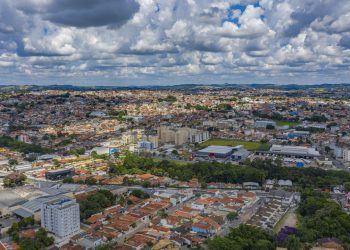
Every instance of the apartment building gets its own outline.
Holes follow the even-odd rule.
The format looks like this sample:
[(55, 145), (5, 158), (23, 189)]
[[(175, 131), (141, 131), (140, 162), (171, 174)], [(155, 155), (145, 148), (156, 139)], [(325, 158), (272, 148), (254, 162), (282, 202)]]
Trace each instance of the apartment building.
[(80, 231), (80, 219), (79, 204), (75, 200), (67, 198), (62, 198), (51, 201), (42, 204), (41, 215), (41, 226), (54, 234), (59, 237), (64, 238), (77, 233)]

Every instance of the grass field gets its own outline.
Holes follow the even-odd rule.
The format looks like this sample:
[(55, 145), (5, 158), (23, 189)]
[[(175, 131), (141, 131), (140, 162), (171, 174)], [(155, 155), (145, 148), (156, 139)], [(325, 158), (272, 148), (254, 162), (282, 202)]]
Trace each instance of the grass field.
[(290, 129), (291, 128), (294, 127), (300, 124), (299, 122), (287, 121), (275, 120), (275, 121), (278, 127), (279, 126), (283, 126), (288, 125)]
[(228, 139), (212, 138), (214, 139), (210, 139), (204, 142), (199, 145), (200, 148), (204, 148), (208, 146), (214, 145), (219, 146), (234, 146), (243, 145), (245, 149), (250, 150), (248, 151), (264, 150), (268, 150), (270, 146), (266, 143), (263, 143), (255, 141), (254, 142), (250, 141), (236, 140)]

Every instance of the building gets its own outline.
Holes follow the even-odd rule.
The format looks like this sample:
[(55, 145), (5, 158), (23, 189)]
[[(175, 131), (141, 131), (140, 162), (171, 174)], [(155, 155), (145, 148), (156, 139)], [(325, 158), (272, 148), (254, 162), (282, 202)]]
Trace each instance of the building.
[(320, 156), (320, 153), (314, 148), (302, 146), (293, 146), (277, 145), (273, 144), (269, 151), (262, 151), (258, 152), (258, 154), (275, 156), (280, 156), (292, 158), (296, 158), (313, 159)]
[(158, 136), (156, 135), (149, 135), (148, 137), (148, 141), (152, 143), (154, 145), (152, 145), (155, 150), (156, 147), (157, 149), (159, 145), (158, 140)]
[(162, 143), (169, 143), (174, 144), (178, 146), (180, 146), (187, 143), (200, 143), (204, 141), (209, 139), (209, 132), (207, 131), (201, 131), (199, 130), (186, 127), (178, 128), (174, 128), (165, 126), (161, 126), (157, 129), (159, 141)]
[(287, 135), (287, 136), (289, 139), (300, 138), (300, 137), (302, 138), (310, 136), (310, 132), (308, 131), (297, 131), (296, 130), (289, 132)]
[(67, 198), (61, 198), (63, 199), (58, 199), (42, 204), (41, 215), (41, 226), (54, 234), (60, 238), (64, 238), (77, 233), (80, 231), (80, 219), (79, 204), (74, 200)]
[(209, 132), (207, 131), (192, 131), (192, 133), (190, 135), (190, 143), (200, 143), (209, 139)]
[(276, 122), (269, 120), (256, 120), (254, 126), (257, 128), (265, 128), (269, 125), (275, 127), (276, 127)]
[(63, 179), (67, 177), (70, 177), (74, 175), (74, 169), (57, 169), (59, 170), (55, 170), (47, 171), (45, 174), (46, 179), (53, 180), (59, 180)]
[(350, 150), (348, 149), (344, 149), (343, 152), (343, 160), (347, 162), (350, 162)]
[(232, 155), (232, 154), (234, 147), (224, 146), (209, 146), (205, 148), (198, 151), (197, 152), (197, 156), (204, 157), (211, 157), (222, 158), (226, 158)]
[(249, 156), (250, 152), (247, 150), (243, 148), (245, 147), (241, 146), (238, 146), (234, 147), (233, 151), (231, 152), (233, 152), (231, 156), (231, 159), (235, 161), (241, 161), (245, 159)]

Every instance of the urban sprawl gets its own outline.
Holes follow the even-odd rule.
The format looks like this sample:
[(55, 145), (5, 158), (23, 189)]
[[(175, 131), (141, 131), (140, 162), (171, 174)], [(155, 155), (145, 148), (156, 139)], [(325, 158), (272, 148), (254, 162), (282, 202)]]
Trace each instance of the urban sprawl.
[(211, 250), (308, 249), (350, 249), (350, 126), (350, 87), (344, 86), (330, 88), (319, 86), (301, 89), (264, 87), (212, 87), (148, 89), (117, 89), (93, 90), (9, 88), (0, 88), (0, 249), (96, 249), (100, 250), (119, 249), (207, 249)]

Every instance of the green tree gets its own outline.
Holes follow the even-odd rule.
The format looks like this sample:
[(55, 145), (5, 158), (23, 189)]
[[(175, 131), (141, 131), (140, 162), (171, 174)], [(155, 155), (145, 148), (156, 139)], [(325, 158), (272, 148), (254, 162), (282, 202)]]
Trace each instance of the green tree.
[(15, 159), (11, 159), (10, 158), (9, 163), (12, 167), (12, 165), (17, 165), (18, 163), (19, 162)]
[(350, 192), (350, 182), (346, 182), (345, 181), (344, 186), (346, 192)]
[(229, 212), (226, 216), (226, 217), (228, 221), (232, 221), (236, 219), (238, 216), (239, 215), (235, 212)]
[(86, 184), (89, 185), (96, 185), (97, 184), (97, 180), (92, 176), (88, 177), (87, 177), (85, 181)]
[(294, 235), (289, 235), (287, 239), (286, 246), (288, 250), (300, 250), (302, 247), (302, 245), (299, 239), (299, 238)]
[(74, 181), (72, 177), (67, 177), (63, 179), (63, 183), (74, 183)]

